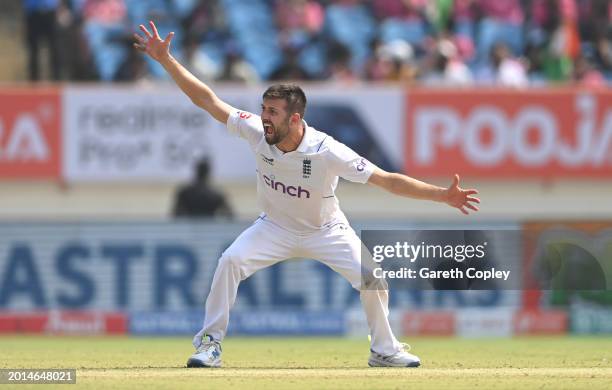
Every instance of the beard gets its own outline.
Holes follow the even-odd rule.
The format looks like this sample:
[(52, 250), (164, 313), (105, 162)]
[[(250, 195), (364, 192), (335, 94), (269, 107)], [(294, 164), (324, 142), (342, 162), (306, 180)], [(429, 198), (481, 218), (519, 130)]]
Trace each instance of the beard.
[(280, 142), (281, 140), (280, 135), (275, 131), (273, 131), (273, 133), (269, 135), (267, 134), (265, 134), (265, 139), (269, 146), (270, 145), (274, 145)]
[[(269, 121), (265, 123), (270, 123), (270, 127), (264, 127), (264, 137), (268, 145), (275, 145), (282, 141), (288, 134), (289, 130), (288, 123), (284, 124), (283, 126), (277, 127)], [(270, 132), (267, 130), (270, 129)]]

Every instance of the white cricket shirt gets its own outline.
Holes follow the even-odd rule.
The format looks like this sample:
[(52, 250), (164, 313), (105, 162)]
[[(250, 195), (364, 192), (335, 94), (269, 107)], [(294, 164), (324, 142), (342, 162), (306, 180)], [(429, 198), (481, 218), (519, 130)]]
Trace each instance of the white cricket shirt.
[(330, 136), (311, 127), (304, 122), (305, 134), (298, 148), (294, 151), (285, 153), (273, 145), (268, 145), (265, 139), (261, 118), (257, 115), (247, 112), (233, 109), (228, 118), (227, 127), (230, 133), (238, 135), (248, 141), (256, 157), (258, 202), (263, 211), (262, 217), (269, 219), (284, 228), (296, 232), (305, 232), (323, 228), (337, 222), (347, 222), (346, 217), (340, 209), (338, 200), (335, 193), (339, 177), (358, 183), (366, 183), (376, 167), (346, 146)]

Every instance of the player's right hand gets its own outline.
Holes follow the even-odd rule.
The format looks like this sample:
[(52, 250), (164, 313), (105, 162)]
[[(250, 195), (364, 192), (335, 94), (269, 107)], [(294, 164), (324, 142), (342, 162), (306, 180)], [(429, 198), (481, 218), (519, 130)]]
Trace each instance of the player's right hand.
[(170, 32), (164, 40), (162, 40), (153, 21), (149, 21), (149, 25), (153, 33), (151, 33), (142, 23), (139, 27), (146, 37), (143, 37), (135, 32), (134, 36), (135, 40), (134, 47), (138, 50), (149, 55), (156, 61), (160, 62), (169, 57), (169, 50), (170, 44), (174, 35), (174, 32)]

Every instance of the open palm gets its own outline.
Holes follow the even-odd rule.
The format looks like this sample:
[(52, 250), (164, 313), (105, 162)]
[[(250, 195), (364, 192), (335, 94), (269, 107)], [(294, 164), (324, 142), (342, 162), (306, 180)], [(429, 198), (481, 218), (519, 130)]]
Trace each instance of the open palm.
[(458, 208), (461, 212), (467, 215), (468, 213), (467, 209), (470, 209), (474, 211), (478, 211), (479, 210), (475, 203), (480, 203), (480, 200), (478, 198), (471, 196), (478, 193), (478, 191), (474, 189), (464, 189), (459, 186), (460, 177), (455, 174), (454, 178), (452, 183), (447, 190), (446, 203), (452, 207)]
[(139, 27), (145, 35), (145, 37), (135, 33), (134, 36), (135, 40), (134, 47), (140, 51), (147, 54), (155, 60), (160, 61), (169, 56), (169, 50), (170, 44), (174, 35), (174, 32), (170, 32), (164, 40), (162, 40), (153, 21), (149, 21), (149, 25), (152, 31), (152, 34), (142, 23)]

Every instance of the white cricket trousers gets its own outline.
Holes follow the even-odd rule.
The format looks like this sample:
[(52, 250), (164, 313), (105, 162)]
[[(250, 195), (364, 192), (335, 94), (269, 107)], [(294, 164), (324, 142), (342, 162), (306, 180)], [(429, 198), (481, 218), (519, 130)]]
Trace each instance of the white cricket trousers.
[(361, 241), (352, 228), (342, 223), (310, 233), (294, 234), (282, 228), (271, 221), (260, 218), (244, 231), (223, 253), (218, 263), (206, 303), (203, 328), (194, 338), (194, 346), (199, 346), (201, 338), (205, 333), (222, 342), (228, 326), (229, 313), (234, 304), (240, 282), (257, 271), (284, 260), (297, 257), (315, 259), (325, 264), (348, 280), (354, 288), (360, 291), (360, 297), (367, 319), (371, 336), (371, 350), (384, 355), (391, 355), (401, 349), (401, 345), (393, 335), (388, 319), (388, 291), (384, 289), (361, 289)]

